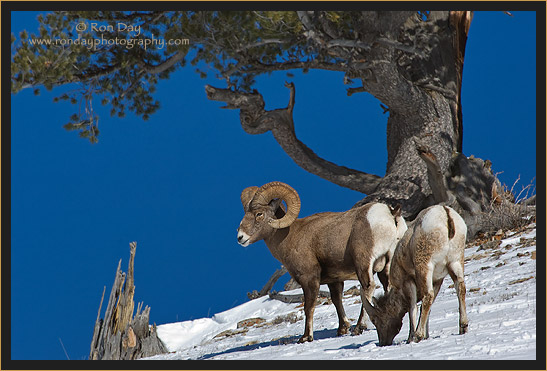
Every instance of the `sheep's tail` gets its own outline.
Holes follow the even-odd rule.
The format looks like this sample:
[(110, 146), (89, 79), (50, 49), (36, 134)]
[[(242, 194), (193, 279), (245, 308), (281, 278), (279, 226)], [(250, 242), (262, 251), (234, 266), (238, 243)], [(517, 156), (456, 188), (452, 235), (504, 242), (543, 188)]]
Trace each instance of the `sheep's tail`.
[(454, 220), (451, 218), (449, 210), (446, 206), (443, 206), (444, 210), (445, 209), (447, 216), (447, 221), (448, 235), (449, 239), (452, 239), (454, 237), (455, 233), (455, 229)]

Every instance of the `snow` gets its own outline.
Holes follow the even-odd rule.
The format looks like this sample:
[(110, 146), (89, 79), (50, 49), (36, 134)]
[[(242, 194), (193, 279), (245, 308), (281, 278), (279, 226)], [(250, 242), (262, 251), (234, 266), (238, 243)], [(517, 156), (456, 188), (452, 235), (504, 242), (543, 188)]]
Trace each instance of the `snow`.
[[(458, 301), (451, 279), (447, 276), (431, 310), (430, 325), (430, 338), (419, 343), (407, 343), (408, 329), (408, 314), (404, 319), (403, 327), (394, 340), (394, 346), (379, 347), (377, 334), (371, 322), (368, 329), (358, 336), (348, 335), (336, 337), (338, 322), (333, 304), (321, 304), (315, 307), (314, 322), (314, 341), (310, 343), (296, 344), (304, 329), (304, 317), (302, 305), (285, 303), (264, 297), (250, 301), (212, 317), (161, 325), (157, 329), (159, 338), (167, 345), (169, 353), (148, 358), (152, 360), (184, 360), (188, 359), (207, 360), (286, 360), (297, 359), (332, 360), (336, 359), (353, 360), (373, 359), (402, 360), (468, 360), (472, 359), (499, 360), (536, 360), (536, 294), (535, 225), (531, 225), (525, 232), (513, 233), (495, 249), (483, 249), (480, 245), (468, 247), (465, 252), (466, 303), (470, 329), (466, 335), (458, 335)], [(344, 304), (347, 314), (354, 325), (358, 317), (361, 305), (359, 296), (345, 295)], [(262, 318), (264, 322), (245, 328), (237, 328), (237, 322), (251, 318)], [(359, 281), (346, 281), (344, 290), (359, 285)], [(379, 285), (374, 295), (380, 295), (382, 291)], [(323, 285), (320, 290), (328, 291), (327, 285)], [(302, 293), (300, 288), (289, 293)]]

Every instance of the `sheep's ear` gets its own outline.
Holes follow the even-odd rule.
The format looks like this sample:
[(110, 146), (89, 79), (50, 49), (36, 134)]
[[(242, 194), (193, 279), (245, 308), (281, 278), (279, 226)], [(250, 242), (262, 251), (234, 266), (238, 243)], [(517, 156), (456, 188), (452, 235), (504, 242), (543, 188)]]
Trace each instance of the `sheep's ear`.
[(391, 212), (394, 217), (398, 217), (401, 216), (401, 204), (398, 204), (394, 206), (396, 207), (390, 208)]
[(375, 318), (377, 314), (377, 309), (365, 298), (364, 302), (363, 303), (365, 309), (371, 319), (374, 317)]

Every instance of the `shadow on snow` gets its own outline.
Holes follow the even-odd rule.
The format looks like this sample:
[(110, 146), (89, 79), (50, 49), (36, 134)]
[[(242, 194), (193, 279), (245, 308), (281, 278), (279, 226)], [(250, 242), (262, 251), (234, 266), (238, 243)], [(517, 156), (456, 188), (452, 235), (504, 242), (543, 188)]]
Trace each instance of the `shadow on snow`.
[[(297, 344), (301, 336), (288, 336), (282, 338), (270, 341), (248, 345), (240, 346), (219, 352), (206, 354), (196, 359), (200, 360), (204, 360), (213, 358), (217, 356), (227, 354), (239, 352), (252, 351), (260, 348), (264, 348), (274, 346)], [(314, 331), (314, 341), (331, 338), (337, 338), (337, 329), (322, 329), (324, 330)], [(356, 349), (374, 342), (375, 341), (370, 340), (360, 344), (352, 344), (343, 346), (337, 349)], [(336, 349), (327, 349), (331, 351)]]

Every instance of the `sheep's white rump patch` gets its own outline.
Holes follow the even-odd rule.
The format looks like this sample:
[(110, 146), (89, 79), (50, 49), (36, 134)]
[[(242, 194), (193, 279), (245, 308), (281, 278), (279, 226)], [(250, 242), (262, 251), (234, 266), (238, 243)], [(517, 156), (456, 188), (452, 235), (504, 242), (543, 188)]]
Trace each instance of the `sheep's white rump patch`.
[[(421, 227), (425, 233), (430, 232), (443, 226), (447, 229), (447, 216), (446, 212), (443, 207), (436, 207), (431, 209), (425, 214), (421, 224)], [(444, 220), (444, 223), (440, 222)]]
[(372, 205), (368, 211), (367, 215), (367, 219), (369, 222), (371, 227), (374, 228), (374, 227), (386, 225), (386, 216), (388, 219), (393, 219), (391, 213), (388, 206), (380, 203), (377, 203)]

